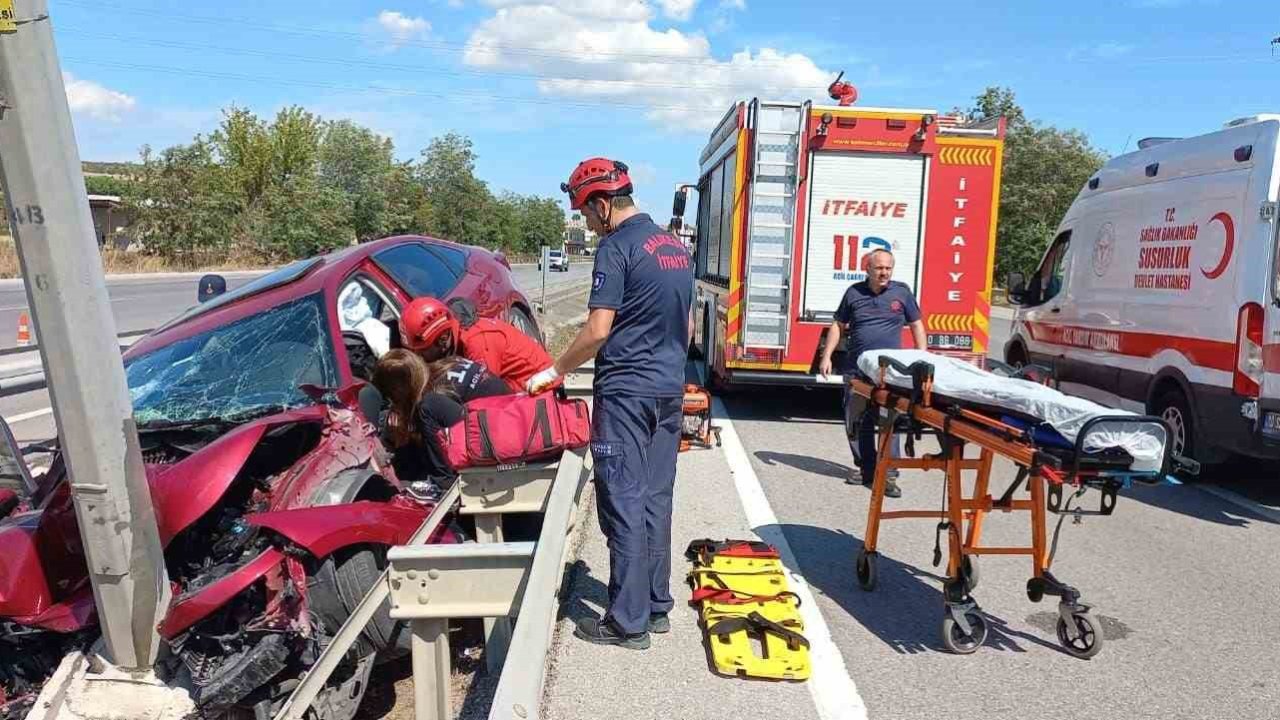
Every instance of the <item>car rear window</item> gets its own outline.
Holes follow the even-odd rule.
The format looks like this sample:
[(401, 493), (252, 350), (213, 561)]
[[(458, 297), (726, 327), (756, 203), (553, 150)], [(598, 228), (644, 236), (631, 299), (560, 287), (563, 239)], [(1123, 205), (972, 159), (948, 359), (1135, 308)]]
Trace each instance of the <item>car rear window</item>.
[(408, 243), (390, 248), (374, 255), (375, 262), (415, 298), (425, 296), (443, 298), (457, 285), (465, 263), (465, 254), (453, 248), (433, 247), (429, 250), (424, 243)]

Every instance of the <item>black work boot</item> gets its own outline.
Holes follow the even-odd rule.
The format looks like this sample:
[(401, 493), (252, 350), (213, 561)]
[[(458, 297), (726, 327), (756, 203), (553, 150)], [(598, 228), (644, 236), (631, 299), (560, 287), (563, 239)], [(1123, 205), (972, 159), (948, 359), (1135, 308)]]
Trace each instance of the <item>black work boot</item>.
[(579, 622), (573, 634), (579, 638), (595, 644), (612, 645), (634, 650), (643, 650), (650, 648), (650, 639), (648, 631), (634, 634), (624, 634), (611, 622), (601, 619), (589, 618)]
[(667, 613), (654, 613), (649, 616), (647, 628), (648, 633), (664, 634), (669, 632), (671, 628), (670, 621)]

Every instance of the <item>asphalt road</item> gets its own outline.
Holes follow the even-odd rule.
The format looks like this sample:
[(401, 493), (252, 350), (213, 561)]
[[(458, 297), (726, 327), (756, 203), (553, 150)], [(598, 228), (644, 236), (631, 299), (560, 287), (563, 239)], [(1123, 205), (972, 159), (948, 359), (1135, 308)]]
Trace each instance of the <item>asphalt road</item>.
[[(119, 332), (126, 333), (156, 328), (195, 303), (197, 275), (176, 276), (168, 275), (151, 277), (114, 277), (108, 279), (108, 292)], [(19, 443), (23, 445), (55, 437), (56, 430), (46, 390), (0, 399), (0, 415), (8, 421)], [(0, 349), (14, 348), (19, 314), (28, 308), (25, 290), (18, 282), (0, 281)], [(574, 258), (567, 272), (548, 272), (546, 290), (551, 293), (582, 282), (590, 275), (591, 258)], [(533, 265), (516, 265), (512, 270), (514, 280), (532, 303), (540, 302), (543, 274)], [(9, 354), (0, 359), (0, 372), (5, 365), (39, 362), (35, 353)], [(228, 289), (236, 287), (257, 276), (253, 273), (237, 273), (227, 275)]]
[[(1108, 634), (1105, 648), (1092, 660), (1080, 660), (1061, 652), (1055, 636), (1056, 601), (1032, 604), (1024, 594), (1031, 563), (1024, 557), (988, 556), (981, 559), (981, 582), (974, 595), (993, 626), (987, 644), (970, 657), (951, 654), (941, 645), (943, 567), (933, 567), (934, 520), (886, 520), (880, 530), (879, 588), (868, 594), (856, 585), (854, 563), (864, 537), (869, 490), (843, 483), (851, 463), (835, 391), (755, 390), (726, 396), (725, 404), (784, 533), (794, 551), (871, 718), (1115, 718), (1213, 718), (1272, 719), (1280, 717), (1280, 661), (1272, 630), (1278, 618), (1274, 593), (1280, 584), (1280, 467), (1245, 461), (1214, 470), (1196, 483), (1124, 491), (1114, 515), (1065, 522), (1054, 564), (1055, 576), (1079, 589)], [(886, 500), (888, 509), (937, 509), (942, 501), (941, 474), (905, 471), (902, 498)], [(984, 542), (993, 545), (1029, 544), (1029, 514), (991, 515), (984, 530)], [(999, 461), (991, 485), (1000, 493), (1014, 478), (1013, 465)], [(993, 347), (998, 353), (1008, 332), (1008, 320), (992, 318)], [(917, 452), (937, 451), (928, 440)]]

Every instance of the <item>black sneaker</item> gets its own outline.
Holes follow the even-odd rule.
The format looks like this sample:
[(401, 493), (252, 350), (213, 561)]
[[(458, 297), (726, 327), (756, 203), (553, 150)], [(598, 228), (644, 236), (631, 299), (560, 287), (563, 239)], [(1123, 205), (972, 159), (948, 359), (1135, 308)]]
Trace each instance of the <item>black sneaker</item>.
[(860, 468), (855, 466), (849, 470), (844, 483), (851, 485), (869, 485), (869, 481), (864, 478)]
[(632, 650), (643, 650), (650, 648), (650, 639), (648, 631), (634, 634), (621, 634), (612, 623), (593, 618), (589, 618), (579, 623), (574, 631), (574, 635), (579, 638), (595, 644), (608, 645), (613, 645)]
[(671, 627), (669, 618), (667, 613), (656, 613), (650, 615), (648, 621), (647, 630), (650, 633), (663, 634), (670, 632)]
[[(901, 491), (895, 481), (900, 475), (895, 471), (889, 471), (886, 477), (885, 490), (885, 496), (891, 498), (897, 498), (901, 496)], [(869, 489), (873, 488), (873, 480), (867, 479), (862, 482), (863, 486)]]

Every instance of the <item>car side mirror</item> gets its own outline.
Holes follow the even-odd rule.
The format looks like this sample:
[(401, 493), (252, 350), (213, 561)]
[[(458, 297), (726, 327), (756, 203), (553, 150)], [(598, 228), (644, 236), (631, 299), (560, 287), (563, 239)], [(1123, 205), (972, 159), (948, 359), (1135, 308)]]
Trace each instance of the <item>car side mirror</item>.
[(226, 280), (221, 275), (213, 274), (209, 274), (201, 277), (198, 282), (198, 302), (203, 303), (226, 292)]
[(1022, 304), (1025, 300), (1026, 286), (1024, 274), (1020, 272), (1009, 272), (1006, 285), (1009, 301), (1015, 304)]
[(673, 201), (673, 208), (672, 212), (673, 218), (683, 218), (686, 208), (688, 196), (688, 186), (683, 186), (676, 190)]

